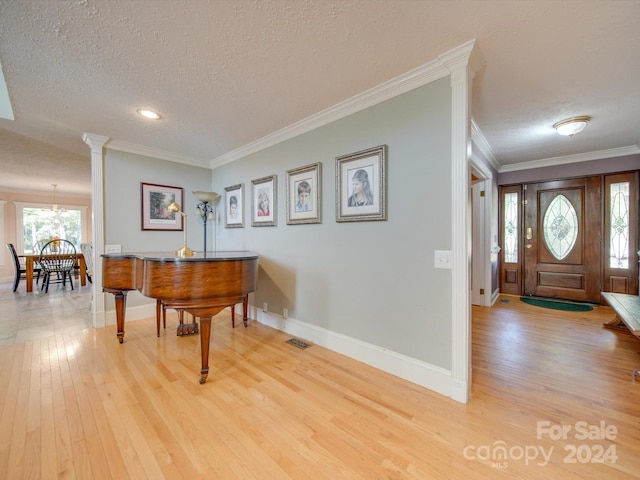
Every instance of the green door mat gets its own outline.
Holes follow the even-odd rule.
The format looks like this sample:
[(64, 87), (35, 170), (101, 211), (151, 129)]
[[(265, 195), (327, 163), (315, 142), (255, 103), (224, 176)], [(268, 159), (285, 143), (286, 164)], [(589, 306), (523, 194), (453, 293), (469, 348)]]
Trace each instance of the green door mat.
[(594, 310), (592, 306), (588, 304), (552, 299), (546, 299), (534, 297), (521, 297), (521, 301), (536, 306), (552, 309), (567, 311), (589, 311)]

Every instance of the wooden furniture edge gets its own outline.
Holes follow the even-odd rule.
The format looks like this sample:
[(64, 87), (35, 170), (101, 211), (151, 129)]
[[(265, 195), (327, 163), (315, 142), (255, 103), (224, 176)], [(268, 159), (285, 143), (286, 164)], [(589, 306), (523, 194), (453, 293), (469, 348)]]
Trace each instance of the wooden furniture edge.
[(620, 300), (620, 298), (629, 298), (639, 306), (638, 310), (640, 313), (640, 296), (614, 293), (610, 292), (601, 292), (603, 297), (616, 313), (616, 317), (612, 320), (604, 323), (604, 325), (608, 327), (616, 327), (621, 321), (635, 336), (640, 337), (640, 315), (636, 314), (628, 309)]
[[(616, 314), (615, 318), (603, 324), (608, 328), (617, 328), (620, 324), (624, 324), (633, 335), (640, 339), (640, 296), (636, 295), (621, 294), (610, 292), (601, 292), (602, 296), (615, 312)], [(619, 299), (630, 300), (637, 308), (636, 312), (630, 311)], [(640, 376), (640, 370), (636, 370), (632, 372), (632, 377)]]

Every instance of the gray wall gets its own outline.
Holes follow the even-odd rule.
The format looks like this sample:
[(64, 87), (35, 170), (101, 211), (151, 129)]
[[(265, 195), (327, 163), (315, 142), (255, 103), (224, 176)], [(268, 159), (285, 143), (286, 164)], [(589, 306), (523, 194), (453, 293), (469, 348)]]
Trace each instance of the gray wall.
[[(241, 183), (245, 185), (245, 229), (227, 229), (218, 224), (218, 245), (220, 249), (245, 249), (260, 254), (260, 271), (257, 292), (252, 297), (252, 303), (261, 307), (266, 301), (269, 311), (279, 315), (287, 307), (290, 318), (400, 353), (446, 369), (451, 368), (452, 316), (451, 270), (434, 269), (434, 250), (451, 250), (451, 87), (447, 77), (315, 130), (213, 170), (213, 189), (222, 194), (225, 187)], [(335, 221), (335, 157), (384, 144), (388, 146), (388, 221), (341, 223)], [(286, 171), (316, 162), (322, 162), (322, 224), (286, 225)], [(251, 180), (277, 174), (277, 227), (251, 227)]]
[[(210, 189), (212, 172), (207, 168), (200, 168), (133, 154), (107, 149), (104, 158), (105, 245), (113, 244), (122, 245), (122, 252), (174, 251), (182, 247), (184, 238), (182, 231), (143, 231), (141, 227), (141, 182), (184, 188), (184, 210), (187, 214), (187, 230), (188, 246), (195, 250), (202, 250), (204, 233), (202, 224), (196, 213), (197, 200), (191, 191)], [(128, 307), (149, 303), (149, 299), (144, 297), (137, 292), (130, 292), (127, 301)], [(208, 228), (208, 249), (212, 248), (212, 226)], [(114, 301), (111, 295), (107, 295), (107, 303), (112, 309)]]

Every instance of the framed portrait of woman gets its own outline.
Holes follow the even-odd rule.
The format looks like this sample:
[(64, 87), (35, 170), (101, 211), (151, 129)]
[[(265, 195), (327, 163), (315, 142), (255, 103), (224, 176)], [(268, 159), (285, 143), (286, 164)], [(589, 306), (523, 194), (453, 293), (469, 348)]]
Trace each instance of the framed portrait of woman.
[(230, 186), (225, 188), (225, 196), (224, 200), (225, 208), (225, 228), (244, 228), (244, 184)]
[(256, 227), (261, 226), (276, 226), (277, 190), (276, 175), (261, 178), (252, 181), (252, 226)]
[(367, 221), (386, 220), (386, 145), (376, 147), (342, 156), (336, 158), (336, 222)]

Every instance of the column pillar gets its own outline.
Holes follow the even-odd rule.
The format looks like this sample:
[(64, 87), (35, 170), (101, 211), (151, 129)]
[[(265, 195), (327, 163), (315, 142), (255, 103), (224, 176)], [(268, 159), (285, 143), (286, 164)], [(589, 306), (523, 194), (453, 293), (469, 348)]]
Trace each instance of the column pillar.
[(87, 133), (83, 133), (83, 140), (91, 149), (92, 196), (92, 240), (94, 256), (92, 307), (93, 327), (104, 327), (106, 323), (105, 302), (105, 295), (102, 291), (102, 262), (100, 256), (104, 251), (105, 240), (104, 235), (104, 194), (103, 189), (104, 167), (103, 147), (109, 141), (108, 137)]
[(484, 65), (484, 60), (473, 40), (451, 53), (440, 57), (451, 73), (452, 105), (452, 156), (451, 160), (452, 176), (451, 194), (452, 208), (452, 340), (451, 398), (466, 404), (470, 395), (471, 381), (471, 343), (470, 339), (471, 323), (471, 231), (471, 203), (470, 180), (471, 138), (471, 88), (475, 72)]

